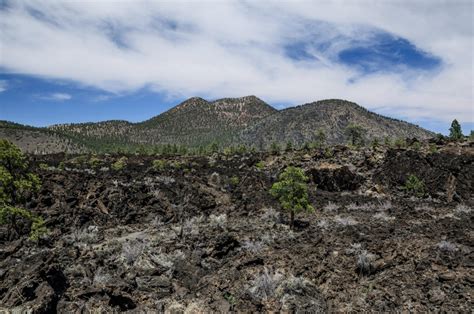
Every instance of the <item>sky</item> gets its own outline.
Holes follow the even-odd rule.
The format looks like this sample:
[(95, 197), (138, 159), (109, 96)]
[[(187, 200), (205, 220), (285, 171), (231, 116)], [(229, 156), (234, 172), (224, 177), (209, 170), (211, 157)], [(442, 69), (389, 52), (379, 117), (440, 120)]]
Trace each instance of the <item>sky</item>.
[(234, 1), (165, 1), (125, 0), (107, 1), (0, 0), (0, 119), (37, 126), (65, 123), (117, 119), (135, 122), (145, 120), (169, 109), (189, 97), (198, 96), (211, 100), (220, 98), (255, 95), (278, 109), (330, 98), (350, 100), (380, 114), (403, 119), (434, 131), (446, 134), (453, 118), (460, 121), (466, 134), (474, 127), (473, 66), (474, 62), (473, 45), (474, 38), (473, 1), (451, 0), (396, 0)]

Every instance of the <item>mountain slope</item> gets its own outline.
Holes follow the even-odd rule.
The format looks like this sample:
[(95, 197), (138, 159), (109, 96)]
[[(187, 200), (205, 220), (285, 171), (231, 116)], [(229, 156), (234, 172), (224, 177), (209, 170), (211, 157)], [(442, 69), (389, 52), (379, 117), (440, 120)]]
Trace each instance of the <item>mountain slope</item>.
[(317, 130), (321, 129), (326, 133), (328, 143), (333, 144), (347, 143), (345, 132), (348, 125), (352, 123), (360, 126), (366, 130), (366, 138), (370, 140), (375, 138), (382, 139), (386, 137), (393, 138), (400, 138), (415, 137), (422, 139), (430, 137), (434, 134), (413, 124), (379, 115), (368, 110), (354, 103), (343, 100), (329, 99), (285, 109), (265, 118), (241, 132), (239, 140), (246, 143), (252, 143), (259, 147), (267, 147), (273, 142), (282, 143), (291, 141), (298, 145), (313, 141)]
[(92, 123), (62, 124), (54, 125), (47, 128), (50, 130), (68, 137), (80, 145), (86, 147), (90, 150), (100, 152), (114, 151), (118, 149), (128, 147), (132, 145), (130, 138), (130, 133), (134, 124), (127, 121), (117, 120), (111, 120), (102, 122)]
[(209, 102), (201, 98), (193, 97), (165, 112), (144, 122), (136, 123), (114, 120), (96, 123), (64, 124), (51, 126), (49, 129), (65, 134), (75, 139), (82, 144), (99, 151), (103, 148), (119, 147), (142, 144), (149, 145), (176, 144), (190, 146), (208, 145), (214, 142), (228, 142), (239, 131), (267, 116), (278, 111), (253, 95), (239, 98), (226, 98)]
[(28, 126), (6, 121), (0, 121), (0, 138), (9, 140), (19, 147), (24, 152), (39, 154), (64, 152), (69, 153), (78, 153), (86, 151), (87, 149), (74, 140), (60, 133), (44, 128), (39, 128)]
[(325, 131), (328, 143), (333, 144), (347, 143), (345, 132), (348, 125), (352, 123), (360, 126), (366, 130), (366, 139), (400, 138), (415, 137), (422, 139), (435, 135), (415, 125), (375, 114), (354, 103), (336, 99), (324, 100), (278, 111), (255, 96), (248, 96), (239, 98), (225, 98), (209, 102), (201, 98), (191, 98), (163, 113), (148, 120), (138, 123), (116, 120), (93, 123), (65, 124), (51, 126), (47, 128), (36, 128), (14, 124), (0, 124), (0, 137), (11, 139), (26, 151), (33, 152), (57, 152), (63, 150), (67, 152), (89, 151), (98, 152), (110, 152), (119, 150), (136, 151), (140, 146), (173, 144), (191, 147), (207, 146), (215, 142), (222, 146), (245, 144), (259, 148), (268, 148), (272, 142), (283, 143), (291, 141), (297, 146), (314, 141), (315, 133), (320, 129)]
[(191, 146), (208, 145), (213, 142), (224, 142), (233, 137), (236, 132), (256, 123), (263, 118), (278, 111), (261, 100), (254, 96), (249, 96), (240, 98), (225, 98), (210, 102), (200, 98), (192, 98), (162, 114), (149, 120), (137, 124), (134, 129), (132, 138), (143, 138), (147, 143), (156, 144), (170, 143), (171, 144), (178, 143)]

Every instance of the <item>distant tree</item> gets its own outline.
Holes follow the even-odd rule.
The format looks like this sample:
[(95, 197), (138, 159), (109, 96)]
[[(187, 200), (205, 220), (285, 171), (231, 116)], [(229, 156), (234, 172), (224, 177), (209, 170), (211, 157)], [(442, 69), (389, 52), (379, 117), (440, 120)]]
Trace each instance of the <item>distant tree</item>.
[(214, 141), (214, 142), (211, 143), (209, 147), (210, 152), (215, 153), (219, 151), (219, 147), (218, 143)]
[(170, 155), (172, 152), (172, 147), (171, 145), (167, 143), (167, 144), (162, 145), (161, 150), (162, 154), (165, 155)]
[(270, 190), (270, 194), (279, 200), (282, 207), (286, 210), (290, 212), (290, 225), (292, 229), (294, 225), (294, 217), (296, 212), (307, 211), (312, 212), (314, 209), (309, 202), (307, 182), (309, 180), (302, 169), (297, 167), (289, 166), (279, 175), (279, 181), (273, 184)]
[(365, 134), (366, 130), (363, 127), (350, 123), (345, 130), (346, 136), (348, 136), (350, 140), (352, 145), (357, 146), (363, 145), (365, 142)]
[(179, 147), (179, 154), (182, 155), (187, 155), (188, 153), (188, 148), (185, 146), (183, 145)]
[(204, 146), (200, 145), (198, 148), (197, 153), (200, 157), (201, 156), (206, 154), (206, 150)]
[(318, 129), (315, 133), (314, 137), (315, 145), (318, 148), (323, 148), (326, 143), (327, 138), (326, 134), (323, 129)]
[(471, 130), (470, 135), (469, 137), (472, 142), (474, 139), (474, 130)]
[(248, 151), (248, 147), (244, 144), (240, 144), (242, 145), (239, 145), (237, 151), (242, 154), (244, 154)]
[(145, 146), (144, 145), (140, 145), (137, 150), (137, 152), (139, 155), (143, 155), (142, 156), (147, 154), (147, 151)]
[(289, 140), (286, 145), (286, 146), (285, 150), (288, 151), (292, 151), (293, 149), (293, 144), (291, 140)]
[(455, 118), (452, 122), (450, 129), (450, 138), (457, 141), (462, 139), (464, 137), (461, 129), (461, 125), (459, 123)]
[(307, 142), (305, 142), (303, 146), (303, 148), (305, 151), (309, 151), (310, 150), (312, 146), (311, 143)]
[(407, 146), (406, 140), (402, 138), (397, 138), (394, 142), (394, 146), (397, 148), (403, 148)]
[(378, 138), (374, 138), (371, 144), (372, 148), (372, 149), (376, 150), (375, 149), (380, 146), (380, 142), (379, 142)]
[(174, 143), (171, 147), (171, 154), (174, 155), (178, 154), (179, 150), (178, 146), (175, 144)]

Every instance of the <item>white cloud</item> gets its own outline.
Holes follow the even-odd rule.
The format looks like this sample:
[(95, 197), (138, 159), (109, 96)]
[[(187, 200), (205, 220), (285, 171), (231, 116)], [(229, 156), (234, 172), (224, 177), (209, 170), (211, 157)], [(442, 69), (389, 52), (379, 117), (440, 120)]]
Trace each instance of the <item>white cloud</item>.
[(5, 80), (0, 80), (0, 93), (6, 91), (8, 86), (8, 82)]
[[(412, 119), (428, 118), (448, 121), (456, 117), (464, 122), (473, 122), (473, 58), (472, 1), (419, 1), (287, 1), (242, 2), (230, 1), (196, 2), (181, 1), (165, 2), (149, 1), (91, 2), (33, 1), (10, 2), (9, 8), (0, 12), (0, 41), (2, 45), (0, 66), (15, 72), (69, 80), (115, 93), (132, 91), (145, 87), (178, 97), (203, 96), (210, 98), (254, 94), (270, 102), (298, 104), (326, 98), (342, 98), (357, 102), (369, 108), (384, 108), (385, 113), (396, 113)], [(350, 45), (348, 41), (340, 39), (341, 35), (358, 39), (369, 34), (374, 27), (408, 39), (419, 48), (441, 58), (444, 66), (436, 73), (415, 72), (408, 69), (398, 69), (397, 73), (383, 72), (361, 77), (351, 84), (349, 80), (357, 75), (356, 70), (332, 61), (333, 54)], [(321, 63), (296, 63), (285, 57), (281, 47), (290, 40), (307, 39), (309, 35), (316, 42), (332, 41), (336, 45), (319, 56)], [(64, 94), (60, 100), (70, 99), (70, 95)]]
[(72, 97), (70, 94), (64, 93), (49, 93), (51, 94), (42, 95), (38, 95), (38, 98), (45, 100), (58, 101), (64, 101), (72, 99)]

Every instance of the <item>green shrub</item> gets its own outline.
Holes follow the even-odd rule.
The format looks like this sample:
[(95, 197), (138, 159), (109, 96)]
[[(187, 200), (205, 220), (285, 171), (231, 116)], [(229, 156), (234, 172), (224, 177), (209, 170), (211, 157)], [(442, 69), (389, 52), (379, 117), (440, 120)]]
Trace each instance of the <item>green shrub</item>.
[(405, 183), (405, 185), (401, 188), (404, 190), (408, 193), (419, 197), (423, 196), (425, 193), (425, 186), (424, 182), (415, 175), (411, 174), (412, 175), (409, 175)]
[(401, 148), (405, 148), (407, 145), (406, 140), (401, 138), (395, 140), (394, 145), (395, 147), (400, 149)]
[(224, 293), (224, 297), (231, 306), (235, 306), (237, 303), (236, 297), (229, 292), (225, 292), (227, 293)]
[(40, 182), (38, 177), (35, 174), (27, 172), (28, 168), (28, 162), (20, 149), (10, 142), (6, 140), (0, 140), (0, 204), (14, 204), (23, 200), (27, 193), (39, 191)]
[(48, 170), (49, 166), (45, 163), (40, 163), (38, 166), (39, 169), (44, 170)]
[(438, 148), (437, 148), (436, 144), (430, 144), (429, 149), (430, 153), (434, 153), (438, 152)]
[(244, 154), (248, 152), (249, 150), (249, 149), (246, 145), (242, 144), (238, 146), (237, 150), (240, 154)]
[(123, 156), (111, 165), (111, 169), (115, 170), (116, 171), (122, 170), (127, 164), (128, 158), (124, 156)]
[(334, 152), (330, 147), (326, 147), (324, 150), (324, 154), (325, 158), (332, 158), (334, 156)]
[(98, 168), (102, 163), (102, 160), (95, 156), (92, 156), (89, 160), (88, 162), (89, 166), (93, 168), (94, 169)]
[(21, 233), (19, 221), (23, 219), (27, 220), (30, 224), (30, 236), (33, 240), (37, 240), (39, 236), (47, 232), (43, 219), (22, 208), (16, 207), (15, 205), (25, 200), (28, 194), (33, 193), (38, 191), (40, 186), (40, 179), (34, 174), (28, 172), (28, 163), (26, 158), (18, 147), (6, 140), (0, 140), (0, 224), (8, 226), (9, 230), (12, 230), (19, 234)]
[(80, 155), (82, 156), (78, 156), (70, 160), (69, 159), (69, 163), (71, 163), (76, 166), (83, 166), (87, 163), (88, 159), (88, 156), (86, 155)]
[(44, 219), (41, 217), (33, 214), (29, 211), (25, 209), (6, 205), (2, 205), (4, 206), (0, 206), (0, 225), (7, 225), (10, 230), (14, 230), (17, 234), (21, 234), (21, 224), (18, 222), (22, 219), (25, 219), (30, 225), (30, 232), (29, 236), (31, 240), (37, 241), (40, 237), (48, 233), (48, 230), (45, 225)]
[(175, 161), (171, 163), (171, 167), (172, 167), (177, 170), (182, 169), (184, 169), (184, 165), (185, 167), (184, 163), (177, 161)]
[(226, 147), (223, 149), (223, 153), (225, 156), (229, 156), (234, 154), (235, 150), (235, 148), (231, 146), (232, 147)]
[(157, 171), (162, 171), (166, 168), (167, 162), (164, 160), (154, 160), (152, 164), (153, 169)]
[(289, 166), (279, 175), (279, 181), (273, 184), (270, 190), (270, 194), (274, 197), (278, 199), (282, 207), (286, 210), (290, 212), (290, 226), (293, 227), (294, 223), (294, 214), (303, 211), (313, 212), (314, 208), (310, 205), (308, 197), (308, 188), (306, 183), (309, 180), (302, 169), (297, 167)]
[(231, 185), (235, 187), (236, 186), (240, 183), (240, 181), (239, 177), (234, 175), (234, 176), (231, 177), (229, 181)]
[(255, 166), (257, 169), (262, 170), (265, 168), (265, 165), (263, 161), (260, 161), (256, 163)]
[(416, 151), (419, 151), (421, 148), (421, 143), (417, 141), (415, 141), (411, 146), (412, 149)]

